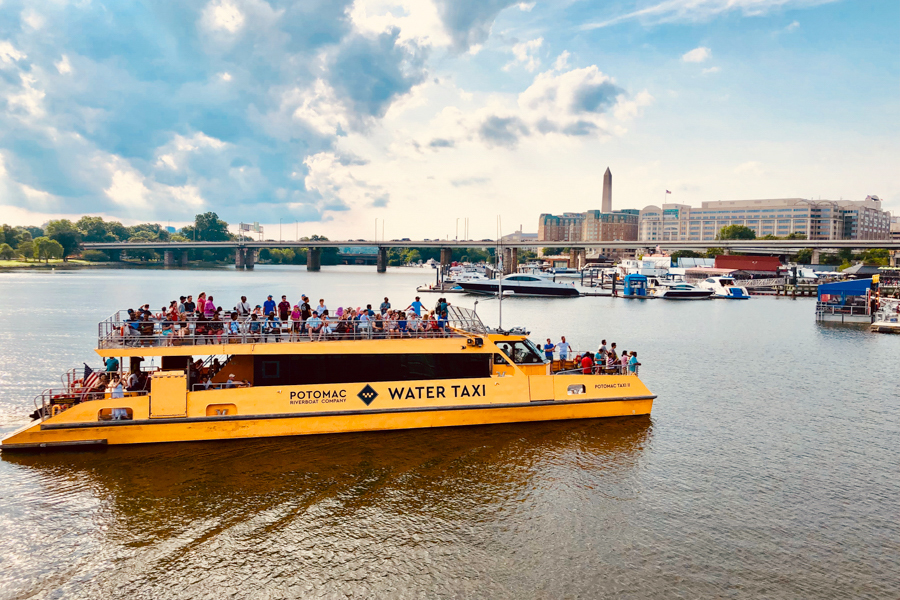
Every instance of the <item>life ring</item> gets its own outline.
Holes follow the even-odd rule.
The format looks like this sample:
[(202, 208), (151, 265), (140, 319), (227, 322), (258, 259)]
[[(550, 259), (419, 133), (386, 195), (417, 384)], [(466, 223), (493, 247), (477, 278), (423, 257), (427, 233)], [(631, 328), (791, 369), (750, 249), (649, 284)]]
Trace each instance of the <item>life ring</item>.
[(64, 405), (54, 404), (56, 405), (52, 405), (51, 410), (51, 416), (56, 416), (64, 411), (67, 407)]

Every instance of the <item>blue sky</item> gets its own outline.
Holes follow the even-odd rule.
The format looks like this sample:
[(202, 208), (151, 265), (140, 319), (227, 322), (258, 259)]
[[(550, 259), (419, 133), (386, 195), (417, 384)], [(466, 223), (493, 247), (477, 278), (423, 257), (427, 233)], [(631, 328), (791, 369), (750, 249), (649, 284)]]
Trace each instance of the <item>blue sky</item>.
[(614, 0), (607, 2), (510, 2), (494, 0), (317, 1), (213, 0), (174, 3), (79, 0), (0, 2), (0, 221), (21, 224), (89, 213), (125, 220), (182, 223), (209, 209), (228, 220), (267, 223), (270, 238), (280, 219), (287, 237), (317, 233), (336, 238), (373, 237), (375, 218), (383, 220), (386, 237), (454, 237), (456, 218), (469, 217), (471, 237), (493, 237), (499, 214), (505, 230), (535, 231), (539, 213), (598, 209), (602, 175), (608, 165), (614, 174), (614, 208), (639, 208), (666, 200), (695, 205), (707, 200), (789, 197), (862, 199), (873, 193), (900, 214), (900, 30), (900, 5), (892, 0)]

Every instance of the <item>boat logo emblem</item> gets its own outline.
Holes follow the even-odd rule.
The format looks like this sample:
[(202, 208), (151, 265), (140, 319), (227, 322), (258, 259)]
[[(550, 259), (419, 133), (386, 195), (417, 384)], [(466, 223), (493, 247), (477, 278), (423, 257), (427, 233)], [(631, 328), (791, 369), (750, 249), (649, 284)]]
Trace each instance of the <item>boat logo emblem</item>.
[(377, 398), (378, 394), (371, 386), (367, 384), (359, 393), (358, 396), (367, 406), (373, 401)]

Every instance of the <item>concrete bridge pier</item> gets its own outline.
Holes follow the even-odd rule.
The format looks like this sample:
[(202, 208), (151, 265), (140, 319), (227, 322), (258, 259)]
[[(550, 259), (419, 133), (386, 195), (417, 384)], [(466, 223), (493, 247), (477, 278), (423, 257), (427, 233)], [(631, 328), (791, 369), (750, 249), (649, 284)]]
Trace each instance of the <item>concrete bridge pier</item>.
[(440, 253), (440, 263), (442, 267), (451, 265), (452, 261), (452, 248), (441, 248)]
[(321, 267), (321, 249), (317, 247), (315, 248), (308, 248), (307, 259), (307, 271), (311, 271), (316, 272), (320, 271)]
[(245, 266), (245, 256), (243, 248), (235, 248), (235, 265), (236, 269), (243, 269)]
[[(235, 248), (235, 267), (238, 269), (254, 269), (257, 254), (257, 250), (249, 248)], [(186, 251), (184, 257), (186, 266)]]
[(244, 267), (247, 269), (253, 269), (255, 265), (258, 250), (250, 248), (244, 248)]
[(518, 248), (503, 248), (503, 273), (505, 275), (517, 272), (518, 262)]
[(812, 250), (811, 259), (811, 264), (817, 265), (820, 264), (820, 260), (821, 250), (817, 248), (816, 248)]
[(377, 273), (385, 273), (387, 268), (388, 262), (388, 258), (387, 253), (388, 249), (384, 247), (378, 247), (377, 262)]
[(586, 265), (586, 248), (570, 248), (569, 266), (572, 268), (579, 269)]
[(188, 266), (188, 259), (189, 255), (187, 250), (166, 250), (164, 253), (164, 266), (169, 267), (184, 267)]

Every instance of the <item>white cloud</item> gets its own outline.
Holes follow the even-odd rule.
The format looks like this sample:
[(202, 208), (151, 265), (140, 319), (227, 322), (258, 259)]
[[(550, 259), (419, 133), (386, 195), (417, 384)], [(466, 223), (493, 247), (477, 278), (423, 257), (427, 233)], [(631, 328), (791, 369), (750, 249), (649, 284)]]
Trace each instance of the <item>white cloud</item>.
[(222, 81), (228, 82), (232, 80), (232, 76), (229, 72), (224, 72), (220, 74), (220, 77)]
[(401, 29), (397, 42), (403, 44), (414, 40), (418, 45), (449, 46), (452, 42), (443, 25), (436, 5), (431, 0), (355, 0), (347, 14), (358, 31), (371, 35), (377, 35), (395, 27)]
[(708, 74), (712, 74), (717, 73), (721, 70), (718, 66), (715, 66), (711, 67), (702, 69), (701, 73), (705, 75)]
[(581, 29), (588, 30), (605, 27), (631, 20), (637, 20), (650, 24), (678, 21), (687, 21), (692, 22), (705, 21), (728, 12), (739, 10), (746, 16), (757, 16), (765, 14), (772, 10), (813, 6), (834, 2), (838, 0), (665, 0), (654, 5), (610, 18), (604, 21), (582, 25)]
[(302, 121), (319, 133), (325, 135), (334, 135), (339, 127), (345, 130), (349, 128), (349, 119), (347, 109), (338, 99), (334, 89), (322, 79), (317, 79), (311, 89), (302, 90), (294, 89), (285, 94), (282, 101), (283, 105), (296, 106), (292, 113), (292, 119), (296, 121)]
[(236, 33), (244, 26), (245, 20), (244, 14), (232, 3), (220, 0), (211, 2), (207, 5), (203, 12), (202, 21), (205, 27), (213, 31), (225, 31), (232, 34)]
[(38, 30), (42, 28), (45, 22), (44, 17), (32, 9), (22, 11), (21, 16), (23, 23), (33, 30)]
[(18, 61), (28, 57), (27, 55), (18, 50), (8, 41), (0, 41), (0, 63), (11, 64), (15, 61)]
[(34, 76), (20, 72), (20, 78), (22, 85), (20, 93), (8, 95), (7, 104), (9, 108), (22, 114), (26, 114), (32, 117), (42, 117), (45, 113), (42, 100), (45, 96), (45, 92), (35, 87), (37, 80)]
[(304, 162), (308, 169), (308, 174), (303, 181), (308, 190), (318, 192), (322, 199), (319, 209), (323, 212), (367, 208), (384, 208), (388, 205), (389, 195), (377, 185), (371, 185), (354, 175), (354, 165), (348, 165), (332, 152), (321, 152), (307, 157)]
[(133, 208), (142, 208), (147, 206), (147, 200), (150, 191), (143, 183), (143, 176), (133, 169), (124, 167), (115, 169), (112, 174), (110, 186), (104, 190), (107, 196), (115, 203), (125, 207)]
[(531, 12), (535, 6), (537, 2), (528, 2), (530, 3), (523, 2), (516, 4), (520, 11), (527, 12)]
[(512, 61), (504, 66), (504, 70), (509, 70), (514, 66), (518, 64), (524, 64), (527, 71), (532, 72), (537, 69), (541, 62), (535, 55), (543, 43), (543, 38), (541, 37), (536, 39), (516, 44), (512, 47), (511, 51), (516, 58)]
[(62, 55), (61, 60), (55, 63), (54, 63), (57, 70), (60, 74), (68, 74), (72, 72), (72, 68), (69, 59), (67, 55)]
[(789, 33), (794, 31), (800, 27), (800, 23), (795, 20), (783, 29), (785, 32)]
[(698, 47), (682, 55), (682, 61), (692, 63), (703, 63), (711, 57), (711, 50), (707, 47)]
[(558, 71), (564, 70), (568, 65), (568, 58), (570, 57), (570, 53), (567, 51), (563, 51), (556, 59), (554, 63), (554, 69)]

